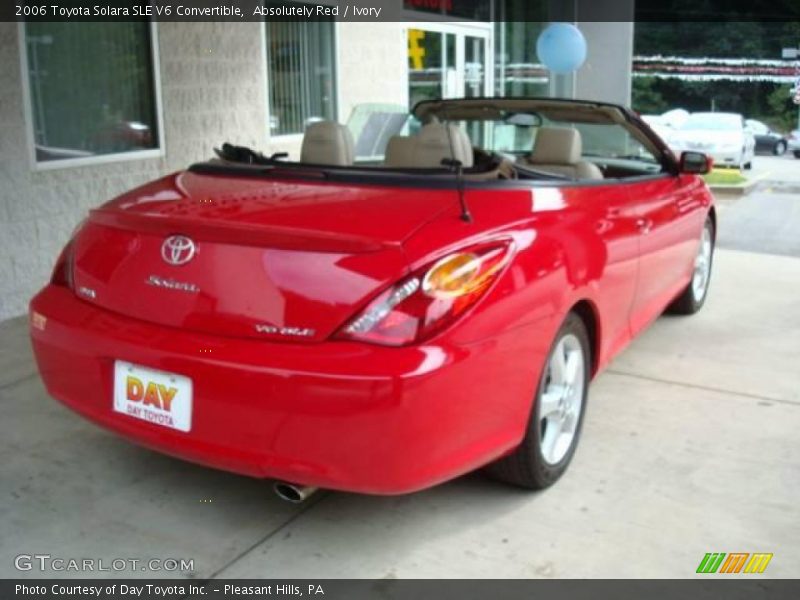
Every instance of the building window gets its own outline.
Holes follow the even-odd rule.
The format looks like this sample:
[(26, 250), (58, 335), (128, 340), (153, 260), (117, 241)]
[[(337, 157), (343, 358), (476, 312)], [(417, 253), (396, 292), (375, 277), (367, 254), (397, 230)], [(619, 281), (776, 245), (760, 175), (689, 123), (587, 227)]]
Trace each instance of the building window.
[(158, 156), (160, 135), (158, 117), (152, 26), (144, 22), (96, 23), (56, 22), (24, 23), (24, 74), (27, 78), (29, 107), (36, 163), (51, 165), (91, 162), (99, 157), (132, 156), (137, 152), (146, 151)]
[(270, 21), (266, 23), (269, 98), (270, 102), (270, 134), (281, 135), (302, 133), (308, 123), (320, 120), (335, 120), (337, 114), (336, 95), (335, 23), (331, 21)]

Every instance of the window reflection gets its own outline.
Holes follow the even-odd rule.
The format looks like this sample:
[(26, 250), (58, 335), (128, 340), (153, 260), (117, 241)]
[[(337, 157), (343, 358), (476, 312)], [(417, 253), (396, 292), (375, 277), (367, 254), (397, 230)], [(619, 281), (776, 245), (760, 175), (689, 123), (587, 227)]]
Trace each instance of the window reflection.
[(150, 25), (144, 22), (96, 23), (71, 22), (25, 23), (25, 35), (32, 121), (37, 161), (44, 162), (158, 148), (157, 114)]
[(336, 120), (335, 56), (335, 30), (333, 20), (323, 21), (267, 21), (268, 81), (270, 100), (270, 130), (273, 135), (302, 133), (308, 123), (320, 120)]

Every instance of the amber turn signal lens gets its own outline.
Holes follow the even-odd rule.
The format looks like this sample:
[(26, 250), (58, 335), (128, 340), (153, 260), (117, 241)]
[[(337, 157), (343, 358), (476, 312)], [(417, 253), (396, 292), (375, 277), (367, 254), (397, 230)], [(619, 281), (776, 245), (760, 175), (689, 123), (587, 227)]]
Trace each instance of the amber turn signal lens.
[(423, 280), (422, 289), (429, 296), (441, 298), (448, 298), (457, 297), (469, 292), (473, 287), (480, 269), (480, 264), (476, 255), (471, 253), (459, 253), (444, 258), (433, 266), (428, 272)]
[(503, 266), (508, 255), (508, 248), (504, 246), (495, 248), (481, 254), (470, 252), (461, 252), (447, 256), (439, 261), (428, 271), (423, 280), (422, 289), (425, 294), (431, 297), (443, 299), (456, 298), (467, 295), (479, 290), (491, 281), (495, 273)]

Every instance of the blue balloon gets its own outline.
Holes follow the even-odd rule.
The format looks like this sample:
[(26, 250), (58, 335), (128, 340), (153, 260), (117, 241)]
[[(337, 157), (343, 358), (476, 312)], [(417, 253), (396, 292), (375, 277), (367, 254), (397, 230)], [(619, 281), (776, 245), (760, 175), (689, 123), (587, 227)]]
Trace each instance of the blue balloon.
[(543, 30), (537, 39), (536, 52), (541, 62), (551, 71), (557, 73), (568, 73), (576, 70), (585, 62), (587, 51), (587, 44), (582, 32), (575, 26), (569, 23), (552, 23)]

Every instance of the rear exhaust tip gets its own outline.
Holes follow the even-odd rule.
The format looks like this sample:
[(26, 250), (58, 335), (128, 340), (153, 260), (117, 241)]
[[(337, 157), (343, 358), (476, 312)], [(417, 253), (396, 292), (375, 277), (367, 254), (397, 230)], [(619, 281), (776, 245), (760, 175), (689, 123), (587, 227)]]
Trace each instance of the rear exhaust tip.
[(303, 486), (280, 481), (273, 484), (273, 489), (276, 495), (283, 500), (295, 504), (300, 504), (306, 500), (319, 489), (311, 486)]

